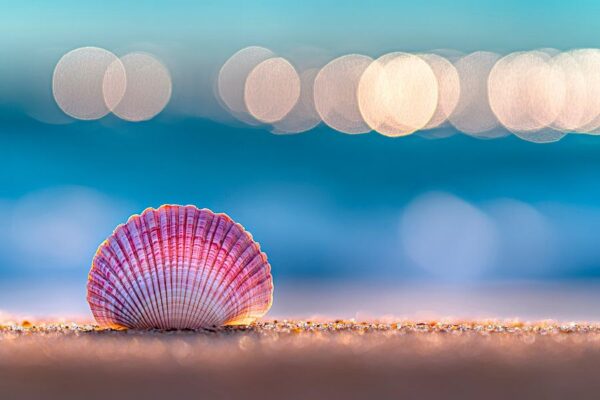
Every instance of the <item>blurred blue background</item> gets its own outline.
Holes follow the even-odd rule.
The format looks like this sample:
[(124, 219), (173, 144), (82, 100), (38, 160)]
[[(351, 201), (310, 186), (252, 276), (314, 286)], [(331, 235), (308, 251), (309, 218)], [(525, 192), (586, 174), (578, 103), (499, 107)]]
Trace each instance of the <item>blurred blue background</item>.
[[(252, 232), (270, 258), (277, 283), (312, 282), (384, 283), (429, 282), (464, 285), (481, 282), (582, 280), (600, 275), (600, 138), (571, 134), (556, 144), (532, 144), (513, 137), (486, 141), (459, 135), (433, 141), (416, 135), (394, 140), (373, 133), (351, 137), (322, 126), (302, 135), (278, 136), (261, 127), (253, 128), (230, 121), (213, 97), (213, 81), (221, 65), (233, 53), (248, 45), (262, 45), (290, 57), (301, 51), (330, 59), (351, 51), (376, 56), (392, 50), (417, 51), (446, 48), (467, 52), (483, 49), (500, 52), (549, 47), (560, 49), (600, 46), (599, 2), (517, 1), (342, 2), (304, 1), (211, 2), (153, 1), (135, 4), (113, 1), (93, 3), (61, 0), (53, 1), (0, 2), (0, 223), (0, 309), (37, 312), (50, 303), (55, 310), (79, 310), (84, 301), (86, 276), (96, 247), (128, 215), (166, 203), (193, 204), (229, 214)], [(145, 123), (128, 123), (109, 116), (94, 122), (75, 121), (62, 114), (52, 99), (51, 82), (54, 65), (66, 51), (83, 46), (100, 46), (121, 55), (134, 50), (152, 51), (168, 66), (173, 78), (173, 98), (161, 115)], [(43, 291), (51, 298), (22, 306), (20, 298), (39, 299)]]

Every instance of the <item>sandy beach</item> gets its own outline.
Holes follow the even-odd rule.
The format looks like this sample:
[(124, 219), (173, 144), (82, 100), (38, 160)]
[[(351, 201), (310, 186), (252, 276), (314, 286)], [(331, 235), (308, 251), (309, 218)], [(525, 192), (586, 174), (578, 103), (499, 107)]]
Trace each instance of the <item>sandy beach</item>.
[(472, 398), (505, 399), (563, 398), (592, 399), (600, 388), (596, 375), (600, 367), (600, 325), (484, 321), (376, 323), (338, 320), (325, 322), (297, 321), (266, 321), (247, 327), (218, 329), (207, 331), (120, 331), (102, 330), (92, 325), (21, 322), (0, 327), (0, 394), (7, 399), (59, 398), (64, 399), (103, 399), (109, 397), (150, 398), (205, 398), (209, 399), (258, 398), (305, 399), (309, 398), (346, 399), (373, 398), (468, 399)]

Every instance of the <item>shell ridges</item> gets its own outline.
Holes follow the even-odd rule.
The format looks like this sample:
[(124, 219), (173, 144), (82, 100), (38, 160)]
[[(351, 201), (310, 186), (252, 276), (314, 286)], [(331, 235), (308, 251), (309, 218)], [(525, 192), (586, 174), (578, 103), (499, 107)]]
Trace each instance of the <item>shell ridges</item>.
[(164, 205), (158, 208), (147, 208), (142, 213), (131, 216), (126, 223), (117, 226), (113, 232), (99, 247), (94, 257), (88, 277), (88, 302), (95, 318), (100, 325), (116, 328), (198, 329), (214, 326), (247, 324), (264, 315), (271, 308), (273, 288), (270, 263), (251, 234), (227, 215), (192, 206)]

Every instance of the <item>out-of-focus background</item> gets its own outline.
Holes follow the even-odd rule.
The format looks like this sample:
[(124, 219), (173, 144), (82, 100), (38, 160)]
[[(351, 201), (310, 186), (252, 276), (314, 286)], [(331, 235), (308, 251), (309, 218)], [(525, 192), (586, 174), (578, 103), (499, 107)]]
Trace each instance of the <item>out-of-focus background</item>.
[[(167, 203), (192, 204), (228, 214), (245, 226), (261, 244), (272, 264), (276, 289), (272, 316), (320, 314), (334, 316), (429, 315), (600, 319), (595, 279), (600, 275), (600, 138), (589, 135), (569, 135), (556, 144), (532, 144), (513, 137), (485, 141), (448, 131), (448, 138), (433, 140), (419, 134), (394, 140), (377, 134), (346, 135), (321, 126), (300, 135), (274, 135), (263, 127), (249, 127), (231, 119), (214, 98), (214, 79), (222, 64), (236, 51), (248, 45), (266, 46), (289, 58), (302, 53), (326, 61), (353, 51), (375, 57), (393, 50), (416, 51), (451, 48), (464, 53), (482, 49), (505, 53), (521, 49), (599, 47), (599, 2), (581, 1), (576, 5), (553, 1), (488, 1), (373, 2), (349, 5), (345, 2), (299, 1), (222, 2), (150, 1), (134, 5), (116, 1), (93, 3), (61, 0), (56, 1), (2, 2), (0, 17), (0, 299), (0, 309), (7, 313), (43, 315), (90, 315), (85, 301), (85, 284), (94, 250), (116, 225), (147, 207)], [(120, 55), (135, 50), (152, 52), (170, 69), (174, 93), (165, 110), (149, 122), (131, 123), (109, 116), (97, 121), (77, 121), (63, 114), (52, 98), (52, 71), (63, 53), (82, 46), (100, 46)]]

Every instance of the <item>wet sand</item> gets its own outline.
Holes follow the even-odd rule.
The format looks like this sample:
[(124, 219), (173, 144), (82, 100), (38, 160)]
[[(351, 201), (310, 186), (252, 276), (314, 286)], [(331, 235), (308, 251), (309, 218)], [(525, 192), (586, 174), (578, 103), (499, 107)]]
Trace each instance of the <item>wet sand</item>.
[(269, 321), (242, 328), (224, 328), (207, 331), (120, 331), (102, 330), (92, 325), (19, 323), (0, 325), (0, 399), (57, 399), (156, 398), (237, 399), (241, 398), (314, 399), (414, 398), (425, 399), (557, 399), (561, 398), (597, 399), (600, 386), (600, 325), (482, 321), (445, 323), (430, 321), (419, 323), (404, 321), (389, 323), (356, 322), (351, 320), (322, 322), (298, 321)]

